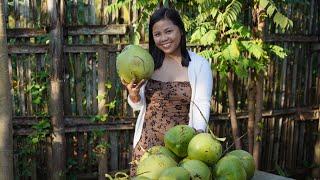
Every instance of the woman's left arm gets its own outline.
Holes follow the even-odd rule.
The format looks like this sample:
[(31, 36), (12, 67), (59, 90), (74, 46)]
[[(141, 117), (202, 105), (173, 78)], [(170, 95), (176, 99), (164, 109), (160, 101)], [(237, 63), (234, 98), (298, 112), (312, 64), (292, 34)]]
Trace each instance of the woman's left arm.
[[(200, 70), (196, 76), (195, 94), (194, 99), (194, 103), (197, 105), (194, 105), (193, 110), (193, 127), (197, 130), (207, 131), (206, 130), (207, 125), (206, 120), (207, 122), (209, 121), (210, 113), (210, 104), (212, 92), (213, 84), (212, 71), (209, 62), (206, 60), (204, 60), (201, 66)], [(198, 106), (198, 108), (196, 107), (194, 106)], [(202, 112), (203, 116), (201, 114)]]

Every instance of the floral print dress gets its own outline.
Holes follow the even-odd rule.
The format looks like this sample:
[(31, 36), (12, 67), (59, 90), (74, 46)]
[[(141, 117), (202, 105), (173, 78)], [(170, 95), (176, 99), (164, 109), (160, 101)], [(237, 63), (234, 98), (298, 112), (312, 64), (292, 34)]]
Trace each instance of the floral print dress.
[[(164, 82), (156, 80), (150, 79), (147, 83), (145, 89), (145, 94), (147, 106), (143, 127), (141, 138), (133, 151), (132, 161), (139, 161), (140, 157), (144, 154), (144, 150), (151, 148), (153, 146), (160, 145), (164, 145), (164, 135), (168, 129), (177, 125), (182, 124), (188, 124), (189, 120), (189, 111), (191, 96), (191, 88), (190, 83), (186, 81), (184, 82)], [(130, 175), (135, 177), (136, 173), (136, 165), (132, 163), (130, 170)]]

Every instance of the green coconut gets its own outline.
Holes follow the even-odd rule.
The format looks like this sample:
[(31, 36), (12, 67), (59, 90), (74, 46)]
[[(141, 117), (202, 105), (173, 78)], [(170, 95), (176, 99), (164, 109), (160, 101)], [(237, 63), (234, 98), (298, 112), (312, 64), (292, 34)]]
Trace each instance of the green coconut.
[(164, 169), (161, 173), (159, 179), (160, 180), (190, 180), (190, 176), (188, 171), (185, 169), (181, 167), (171, 167)]
[(209, 167), (203, 162), (199, 160), (188, 160), (184, 162), (179, 165), (184, 168), (189, 172), (191, 179), (204, 180), (211, 180), (211, 172)]
[(127, 45), (117, 57), (116, 66), (118, 74), (126, 83), (130, 83), (134, 78), (136, 82), (140, 82), (143, 79), (149, 79), (153, 73), (154, 71), (154, 63), (153, 58), (148, 51), (137, 45)]
[(227, 155), (229, 156), (225, 156), (219, 160), (215, 166), (214, 171), (213, 173), (216, 180), (246, 180), (247, 177), (246, 172), (241, 162), (238, 157), (231, 155)]
[(179, 158), (172, 152), (167, 148), (163, 146), (154, 146), (152, 147), (146, 151), (140, 159), (140, 162), (147, 158), (149, 156), (153, 154), (163, 154), (170, 157), (176, 161), (177, 163), (179, 160)]
[(139, 163), (137, 167), (137, 172), (135, 173), (139, 176), (148, 177), (146, 178), (153, 179), (158, 179), (162, 170), (167, 169), (165, 168), (177, 166), (177, 164), (172, 158), (162, 154), (154, 154), (152, 155), (151, 155)]
[(220, 143), (220, 142), (213, 138), (211, 134), (207, 133), (200, 133), (193, 137), (189, 143), (188, 148), (188, 157), (191, 159), (195, 159), (200, 160), (208, 164), (208, 165), (212, 165), (216, 163), (220, 158), (222, 154), (222, 147)]
[(182, 158), (187, 156), (187, 151), (188, 145), (190, 141), (194, 136), (196, 133), (194, 129), (187, 125), (178, 125), (171, 128), (165, 133), (164, 140), (165, 147), (166, 147), (177, 155), (177, 156)]
[(243, 150), (235, 150), (226, 154), (226, 156), (231, 155), (235, 156), (239, 158), (245, 170), (247, 175), (247, 179), (251, 179), (254, 175), (255, 169), (255, 164), (253, 156), (248, 152)]

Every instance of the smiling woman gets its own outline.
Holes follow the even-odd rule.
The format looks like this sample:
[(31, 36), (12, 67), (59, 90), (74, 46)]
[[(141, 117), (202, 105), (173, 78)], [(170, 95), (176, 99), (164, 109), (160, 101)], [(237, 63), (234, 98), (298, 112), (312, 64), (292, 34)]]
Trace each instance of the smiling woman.
[[(167, 8), (160, 8), (154, 12), (150, 19), (149, 26), (149, 51), (154, 60), (155, 67), (154, 72), (148, 81), (132, 82), (126, 85), (129, 93), (128, 102), (133, 109), (140, 111), (138, 118), (136, 122), (133, 146), (134, 147), (132, 161), (139, 161), (145, 150), (155, 146), (164, 145), (163, 140), (165, 132), (172, 127), (179, 125), (186, 124), (198, 131), (206, 131), (206, 122), (199, 111), (201, 111), (206, 119), (209, 119), (210, 104), (212, 89), (212, 73), (208, 61), (202, 57), (186, 49), (186, 34), (184, 25), (179, 14), (176, 10)], [(130, 175), (134, 176), (136, 172), (136, 167), (134, 163), (130, 170)], [(193, 104), (194, 102), (199, 108), (199, 109)]]

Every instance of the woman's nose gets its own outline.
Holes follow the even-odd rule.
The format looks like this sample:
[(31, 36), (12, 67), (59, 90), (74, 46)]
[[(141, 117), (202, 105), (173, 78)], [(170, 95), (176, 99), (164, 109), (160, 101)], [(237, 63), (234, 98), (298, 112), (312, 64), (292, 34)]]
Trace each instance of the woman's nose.
[(161, 38), (161, 40), (159, 41), (164, 42), (168, 40), (168, 36), (164, 35), (162, 35)]

